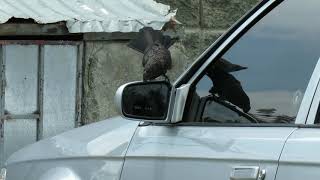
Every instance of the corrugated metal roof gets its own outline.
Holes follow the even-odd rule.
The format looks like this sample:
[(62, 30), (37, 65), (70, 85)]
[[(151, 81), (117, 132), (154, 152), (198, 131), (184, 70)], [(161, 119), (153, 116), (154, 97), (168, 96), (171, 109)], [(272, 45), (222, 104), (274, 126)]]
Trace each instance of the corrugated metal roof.
[(142, 27), (147, 26), (153, 27), (155, 29), (159, 29), (175, 15), (175, 12), (169, 12), (170, 7), (166, 5), (158, 3), (152, 0), (0, 0), (0, 23), (4, 23), (13, 17), (18, 18), (33, 19), (38, 23), (42, 24), (59, 22), (60, 21), (66, 21), (70, 33), (97, 32), (138, 32)]

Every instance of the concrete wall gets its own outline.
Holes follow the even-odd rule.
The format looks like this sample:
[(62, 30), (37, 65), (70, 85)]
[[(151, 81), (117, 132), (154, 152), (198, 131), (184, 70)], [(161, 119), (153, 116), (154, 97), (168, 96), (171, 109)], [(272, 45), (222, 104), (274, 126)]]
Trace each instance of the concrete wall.
[[(121, 85), (127, 82), (142, 79), (142, 64), (141, 66), (142, 55), (134, 51), (126, 46), (128, 42), (124, 40), (118, 41), (90, 41), (86, 42), (85, 47), (84, 86), (84, 91), (82, 115), (83, 122), (87, 124), (93, 122), (117, 115), (114, 105), (113, 100), (116, 89)], [(171, 5), (173, 9), (178, 8), (177, 19), (183, 23), (183, 27), (179, 27), (178, 33), (180, 36), (180, 41), (170, 48), (172, 55), (174, 68), (169, 72), (169, 77), (173, 82), (194, 60), (200, 54), (226, 30), (231, 25), (260, 0), (156, 0), (159, 2)]]
[[(127, 42), (116, 42), (114, 41), (110, 42), (101, 41), (97, 42), (86, 42), (86, 53), (85, 57), (86, 61), (84, 75), (84, 92), (82, 116), (83, 121), (87, 124), (88, 123), (94, 122), (108, 117), (117, 115), (114, 105), (114, 98), (115, 92), (119, 86), (125, 83), (142, 79), (142, 54), (139, 53), (127, 47)], [(171, 49), (174, 66), (174, 70), (168, 73), (170, 79), (175, 79), (187, 67), (188, 63), (193, 62), (185, 55), (186, 51), (182, 44), (178, 43), (169, 50)]]

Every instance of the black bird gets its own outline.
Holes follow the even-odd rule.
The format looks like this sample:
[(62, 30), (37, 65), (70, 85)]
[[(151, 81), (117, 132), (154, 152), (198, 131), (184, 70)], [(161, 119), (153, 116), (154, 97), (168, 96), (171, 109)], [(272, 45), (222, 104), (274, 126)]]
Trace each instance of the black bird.
[(239, 65), (233, 64), (224, 59), (220, 59), (208, 69), (207, 73), (208, 77), (212, 80), (213, 84), (213, 86), (210, 90), (209, 92), (213, 94), (217, 94), (222, 100), (225, 100), (233, 104), (242, 109), (246, 113), (251, 109), (250, 104), (250, 100), (246, 93), (244, 91), (241, 85), (240, 81), (239, 81), (232, 75), (229, 73), (232, 72), (242, 70), (248, 68)]
[(214, 69), (219, 69), (223, 71), (228, 73), (233, 72), (239, 71), (242, 70), (247, 69), (247, 67), (245, 67), (235, 64), (232, 63), (223, 58), (221, 58), (212, 66), (210, 67)]
[(133, 49), (144, 54), (142, 64), (144, 68), (143, 77), (143, 81), (151, 80), (155, 79), (160, 76), (164, 76), (168, 80), (169, 80), (166, 75), (167, 71), (172, 68), (172, 63), (171, 54), (168, 48), (176, 42), (168, 36), (163, 35), (162, 31), (152, 29), (151, 27), (143, 27), (139, 32), (137, 38), (131, 41), (128, 46)]

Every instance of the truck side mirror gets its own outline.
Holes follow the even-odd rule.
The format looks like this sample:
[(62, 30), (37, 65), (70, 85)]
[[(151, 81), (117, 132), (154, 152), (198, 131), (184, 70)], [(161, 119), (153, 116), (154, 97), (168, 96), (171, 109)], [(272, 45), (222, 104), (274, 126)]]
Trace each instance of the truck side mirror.
[(171, 86), (168, 82), (164, 81), (154, 81), (152, 82), (136, 82), (125, 84), (118, 88), (115, 98), (115, 102), (119, 111), (123, 116), (136, 119), (145, 119), (151, 121), (163, 121), (166, 119), (169, 107), (170, 96), (171, 92)]

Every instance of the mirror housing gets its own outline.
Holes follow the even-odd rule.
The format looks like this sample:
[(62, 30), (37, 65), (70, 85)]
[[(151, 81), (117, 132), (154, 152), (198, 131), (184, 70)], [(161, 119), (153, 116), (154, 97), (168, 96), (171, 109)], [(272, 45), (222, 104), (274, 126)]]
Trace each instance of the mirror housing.
[(158, 122), (165, 121), (167, 117), (169, 108), (170, 97), (171, 93), (171, 86), (168, 82), (164, 81), (153, 81), (149, 82), (134, 82), (122, 85), (118, 89), (115, 96), (115, 103), (119, 112), (125, 117), (131, 118), (139, 120), (144, 119), (147, 121), (153, 121)]

